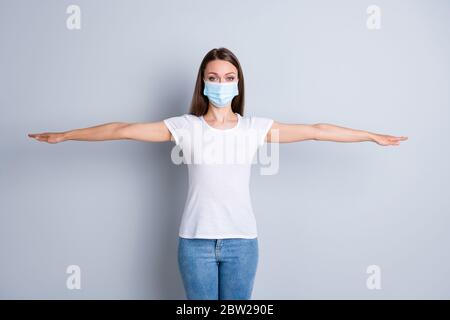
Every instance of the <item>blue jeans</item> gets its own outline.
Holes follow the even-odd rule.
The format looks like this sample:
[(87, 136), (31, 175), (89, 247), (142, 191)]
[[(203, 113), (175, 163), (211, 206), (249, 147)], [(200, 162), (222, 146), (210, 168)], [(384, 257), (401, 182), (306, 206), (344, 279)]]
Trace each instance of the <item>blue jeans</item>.
[(181, 275), (187, 298), (190, 300), (250, 300), (253, 287), (258, 261), (258, 239), (231, 238), (223, 239), (191, 239), (179, 237), (178, 248), (178, 262)]

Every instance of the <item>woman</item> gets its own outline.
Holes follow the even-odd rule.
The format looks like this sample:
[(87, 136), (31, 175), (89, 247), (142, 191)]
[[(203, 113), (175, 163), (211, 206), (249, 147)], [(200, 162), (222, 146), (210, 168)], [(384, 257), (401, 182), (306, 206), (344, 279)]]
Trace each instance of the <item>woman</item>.
[[(116, 122), (62, 132), (48, 132), (28, 135), (41, 142), (56, 143), (68, 140), (96, 141), (126, 139), (156, 142), (173, 140), (182, 154), (182, 160), (189, 164), (189, 189), (180, 225), (178, 243), (178, 261), (187, 299), (250, 299), (258, 261), (258, 243), (256, 223), (251, 204), (249, 189), (250, 166), (257, 149), (266, 142), (283, 143), (311, 140), (346, 142), (373, 141), (383, 146), (396, 145), (408, 138), (374, 133), (326, 124), (288, 124), (261, 117), (244, 117), (244, 77), (239, 61), (231, 51), (225, 48), (217, 48), (207, 53), (199, 68), (189, 114), (169, 118), (162, 121), (149, 123), (132, 123)], [(172, 161), (177, 156), (179, 152), (172, 152)], [(238, 158), (230, 156), (234, 152)], [(233, 160), (224, 161), (224, 157)]]

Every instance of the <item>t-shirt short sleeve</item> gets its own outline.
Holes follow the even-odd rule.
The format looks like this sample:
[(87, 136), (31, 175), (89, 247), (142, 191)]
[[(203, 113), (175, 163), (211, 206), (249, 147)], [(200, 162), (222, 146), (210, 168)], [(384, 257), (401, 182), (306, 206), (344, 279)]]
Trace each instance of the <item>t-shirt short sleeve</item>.
[(263, 117), (258, 117), (252, 116), (251, 119), (251, 127), (256, 130), (258, 147), (263, 145), (265, 142), (265, 138), (272, 125), (274, 121), (274, 120), (269, 118)]
[(184, 115), (171, 117), (163, 120), (163, 121), (174, 138), (176, 146), (180, 144), (182, 134), (181, 130), (185, 129), (187, 127), (188, 123), (188, 119), (186, 114), (184, 114)]

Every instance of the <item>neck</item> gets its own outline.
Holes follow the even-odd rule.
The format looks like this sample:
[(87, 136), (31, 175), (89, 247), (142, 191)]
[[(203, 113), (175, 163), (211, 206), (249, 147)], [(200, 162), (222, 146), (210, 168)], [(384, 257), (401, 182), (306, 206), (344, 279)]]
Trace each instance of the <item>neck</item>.
[(214, 120), (218, 122), (224, 122), (227, 120), (235, 120), (238, 116), (232, 111), (231, 106), (231, 102), (228, 106), (219, 108), (219, 107), (214, 106), (211, 104), (209, 104), (208, 110), (204, 117), (207, 118)]

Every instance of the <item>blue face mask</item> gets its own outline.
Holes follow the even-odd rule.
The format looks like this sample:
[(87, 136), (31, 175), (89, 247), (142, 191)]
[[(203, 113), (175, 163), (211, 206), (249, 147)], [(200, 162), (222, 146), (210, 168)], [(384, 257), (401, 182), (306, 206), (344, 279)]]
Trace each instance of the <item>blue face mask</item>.
[(204, 81), (205, 83), (203, 94), (208, 97), (209, 101), (216, 107), (224, 107), (232, 100), (234, 96), (238, 95), (238, 87), (237, 82), (216, 83), (208, 81)]

